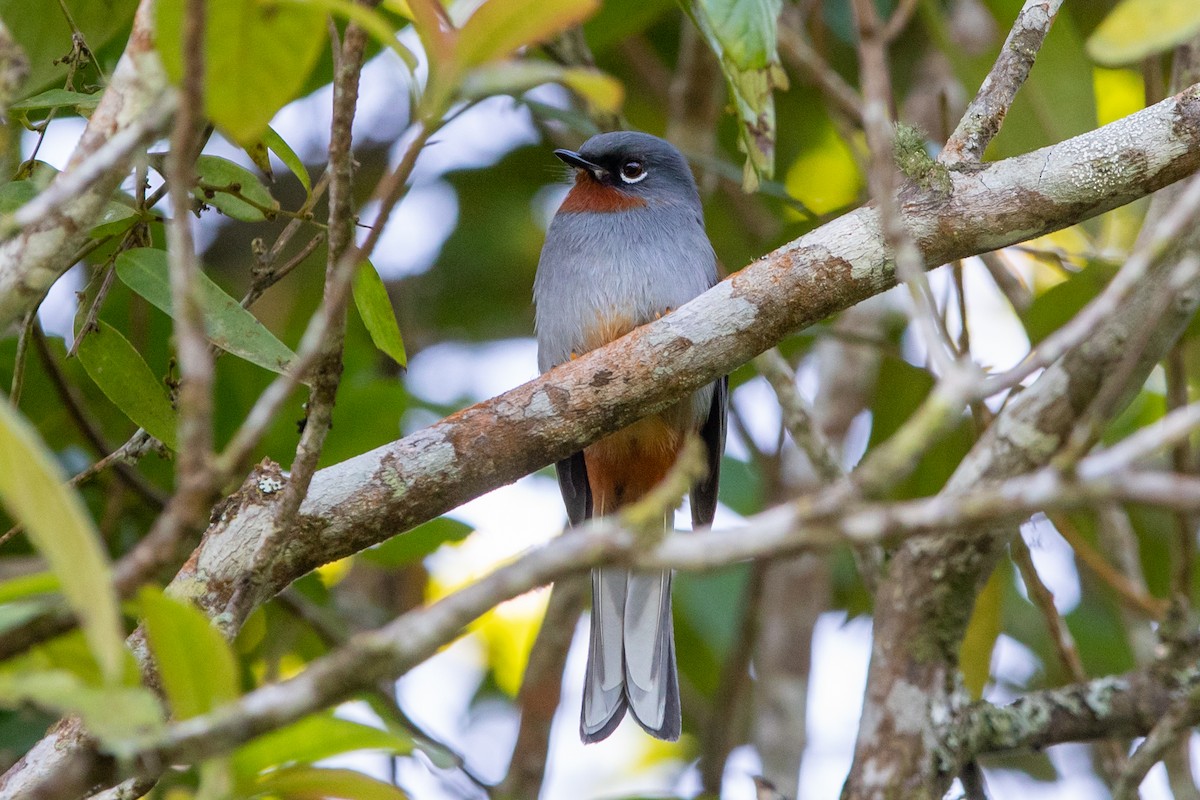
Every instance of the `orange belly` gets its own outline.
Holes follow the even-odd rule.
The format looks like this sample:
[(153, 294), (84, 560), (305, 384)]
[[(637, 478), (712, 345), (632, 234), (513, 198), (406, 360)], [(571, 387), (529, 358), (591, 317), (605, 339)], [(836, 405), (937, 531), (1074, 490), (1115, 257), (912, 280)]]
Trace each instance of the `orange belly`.
[(682, 440), (681, 433), (677, 427), (670, 425), (662, 415), (655, 415), (636, 422), (602, 439), (584, 450), (584, 456), (593, 502), (593, 513), (599, 516), (610, 513), (641, 498), (663, 478), (674, 463)]
[[(683, 437), (683, 404), (638, 421), (585, 448), (584, 455), (593, 502), (593, 513), (598, 516), (610, 513), (641, 498), (663, 478), (675, 462)], [(636, 325), (630, 317), (619, 314), (598, 318), (585, 332), (585, 349), (590, 350), (608, 343), (631, 331)]]

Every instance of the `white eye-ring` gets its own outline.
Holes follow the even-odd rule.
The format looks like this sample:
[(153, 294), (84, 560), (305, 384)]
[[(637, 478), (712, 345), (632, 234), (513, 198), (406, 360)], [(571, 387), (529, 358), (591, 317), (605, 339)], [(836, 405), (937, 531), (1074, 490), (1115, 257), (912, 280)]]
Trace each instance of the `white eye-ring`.
[(634, 158), (623, 163), (619, 173), (623, 182), (627, 184), (635, 184), (645, 179), (648, 173), (644, 167), (642, 162)]

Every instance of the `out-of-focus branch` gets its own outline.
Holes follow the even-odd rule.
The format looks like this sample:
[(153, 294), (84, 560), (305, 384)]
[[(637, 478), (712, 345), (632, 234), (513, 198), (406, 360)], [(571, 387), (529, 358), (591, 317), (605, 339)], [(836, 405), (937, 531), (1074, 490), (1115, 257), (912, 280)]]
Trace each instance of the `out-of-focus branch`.
[(559, 706), (565, 661), (590, 589), (590, 583), (585, 577), (572, 577), (556, 581), (528, 661), (517, 701), (520, 712), (520, 723), (508, 773), (495, 792), (498, 798), (530, 798), (539, 796), (544, 778), (553, 719)]
[(997, 133), (1017, 92), (1026, 79), (1063, 0), (1026, 0), (1013, 26), (991, 71), (983, 83), (942, 151), (940, 158), (943, 163), (950, 164), (980, 161), (988, 144)]
[[(805, 524), (794, 518), (781, 526), (789, 511), (779, 508), (756, 517), (743, 530), (671, 535), (660, 544), (649, 544), (638, 530), (608, 518), (596, 520), (549, 543), (433, 605), (409, 612), (381, 629), (351, 638), (345, 647), (313, 662), (297, 678), (263, 687), (214, 712), (172, 724), (162, 742), (143, 753), (143, 763), (156, 764), (193, 760), (223, 752), (259, 734), (292, 721), (307, 713), (342, 700), (384, 678), (397, 676), (428, 657), (472, 620), (500, 602), (560, 577), (608, 562), (651, 568), (674, 566), (693, 569), (719, 566), (747, 556), (761, 556), (810, 546), (827, 547), (845, 541), (874, 541), (920, 530), (1025, 515), (1031, 506), (1073, 505), (1111, 496), (1200, 508), (1200, 480), (1150, 473), (1121, 473), (1091, 485), (1056, 486), (1046, 471), (1032, 478), (1018, 478), (965, 495), (851, 509), (839, 517)], [(664, 490), (663, 498), (690, 482), (692, 471), (687, 467), (677, 470), (678, 485)], [(737, 541), (715, 553), (716, 541)]]

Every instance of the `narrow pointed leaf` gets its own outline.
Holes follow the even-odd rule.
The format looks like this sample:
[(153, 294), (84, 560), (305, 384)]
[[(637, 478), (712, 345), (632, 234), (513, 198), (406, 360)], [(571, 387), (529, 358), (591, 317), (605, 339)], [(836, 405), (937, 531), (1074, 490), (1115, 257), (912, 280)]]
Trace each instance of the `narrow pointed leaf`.
[(304, 187), (307, 196), (311, 196), (312, 189), (310, 175), (304, 163), (291, 147), (287, 143), (273, 128), (268, 127), (262, 138), (262, 143), (281, 160), (298, 179)]
[(233, 757), (233, 763), (239, 782), (251, 780), (267, 769), (290, 764), (308, 764), (343, 753), (366, 750), (385, 751), (402, 756), (412, 751), (412, 740), (393, 733), (326, 714), (319, 714), (304, 718), (288, 726), (256, 738), (237, 750)]
[(117, 599), (111, 580), (111, 565), (98, 533), (78, 493), (66, 485), (66, 476), (31, 425), (7, 403), (0, 403), (0, 500), (12, 518), (24, 526), (27, 535), (59, 580), (65, 597), (79, 619), (90, 649), (108, 682), (116, 682), (121, 674), (124, 650), (123, 631)]
[(402, 367), (407, 367), (405, 347), (386, 288), (375, 268), (370, 262), (364, 261), (358, 268), (355, 274), (352, 287), (355, 304), (362, 320), (376, 346)]
[[(285, 373), (295, 355), (249, 312), (202, 273), (200, 278), (201, 298), (205, 320), (206, 334), (212, 343), (224, 350), (271, 371)], [(149, 248), (137, 248), (123, 252), (116, 260), (117, 275), (124, 283), (159, 309), (170, 315), (172, 311), (166, 251)]]
[(172, 449), (176, 451), (176, 414), (165, 388), (130, 342), (115, 328), (102, 321), (98, 321), (99, 329), (88, 334), (81, 340), (77, 354), (84, 369), (106, 396), (132, 421)]
[(260, 793), (267, 793), (293, 800), (407, 800), (408, 795), (394, 786), (381, 782), (362, 773), (344, 769), (324, 769), (307, 766), (296, 766), (272, 772), (257, 783), (256, 790)]

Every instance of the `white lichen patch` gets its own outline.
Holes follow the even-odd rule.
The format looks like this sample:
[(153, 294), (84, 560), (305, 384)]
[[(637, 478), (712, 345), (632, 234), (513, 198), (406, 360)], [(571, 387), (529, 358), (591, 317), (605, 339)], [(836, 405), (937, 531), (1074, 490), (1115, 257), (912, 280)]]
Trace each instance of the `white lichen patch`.
[(522, 417), (526, 419), (543, 419), (551, 417), (555, 415), (555, 410), (554, 405), (545, 389), (538, 389), (531, 397), (529, 401), (521, 411)]
[(1114, 696), (1128, 689), (1128, 682), (1117, 676), (1108, 676), (1093, 681), (1089, 686), (1084, 698), (1084, 702), (1094, 715), (1101, 718), (1109, 716), (1112, 711), (1112, 703)]
[(275, 493), (281, 490), (284, 486), (284, 482), (279, 478), (272, 476), (264, 476), (259, 478), (256, 485), (259, 491), (267, 495)]
[(928, 727), (929, 723), (926, 694), (921, 688), (906, 681), (899, 681), (890, 690), (885, 702), (885, 707), (890, 714), (895, 732), (901, 734), (920, 733)]

